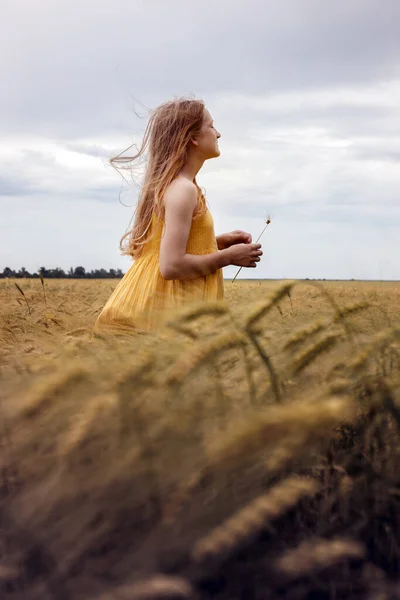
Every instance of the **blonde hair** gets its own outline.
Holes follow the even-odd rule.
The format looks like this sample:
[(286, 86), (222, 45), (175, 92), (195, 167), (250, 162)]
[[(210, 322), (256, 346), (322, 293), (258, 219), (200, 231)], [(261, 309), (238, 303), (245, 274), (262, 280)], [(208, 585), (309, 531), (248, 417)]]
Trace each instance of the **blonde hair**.
[[(138, 258), (149, 238), (152, 219), (154, 211), (162, 219), (164, 215), (163, 197), (166, 190), (184, 166), (191, 139), (199, 133), (202, 125), (205, 105), (201, 100), (180, 98), (162, 104), (152, 112), (146, 128), (140, 149), (134, 156), (122, 156), (129, 148), (110, 160), (112, 166), (122, 169), (131, 169), (133, 162), (143, 157), (148, 149), (147, 165), (143, 184), (134, 217), (133, 227), (121, 238), (120, 247), (122, 254)], [(206, 198), (195, 180), (193, 180), (198, 190), (198, 203), (195, 214), (202, 213), (206, 207)]]

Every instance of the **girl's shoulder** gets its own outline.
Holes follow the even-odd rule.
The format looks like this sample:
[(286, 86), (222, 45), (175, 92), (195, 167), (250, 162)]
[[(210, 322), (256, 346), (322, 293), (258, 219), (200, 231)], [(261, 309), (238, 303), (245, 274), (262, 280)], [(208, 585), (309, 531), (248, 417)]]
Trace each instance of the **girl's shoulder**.
[(190, 193), (197, 192), (197, 188), (194, 182), (190, 181), (187, 177), (177, 176), (166, 189), (166, 194), (170, 191), (176, 192), (177, 190)]
[(167, 187), (163, 196), (164, 209), (167, 204), (178, 206), (183, 204), (188, 205), (192, 204), (195, 206), (197, 202), (197, 188), (195, 184), (186, 178), (178, 177), (172, 181), (170, 185)]

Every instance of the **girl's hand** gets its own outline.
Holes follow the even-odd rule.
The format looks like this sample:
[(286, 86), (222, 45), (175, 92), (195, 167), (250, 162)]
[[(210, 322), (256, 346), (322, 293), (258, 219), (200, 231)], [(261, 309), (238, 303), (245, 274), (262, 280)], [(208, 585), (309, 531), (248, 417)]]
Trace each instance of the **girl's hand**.
[(236, 244), (228, 249), (230, 263), (229, 264), (242, 267), (246, 267), (255, 268), (261, 257), (263, 253), (261, 250), (261, 244), (250, 244), (243, 243), (239, 244)]
[(219, 250), (223, 250), (237, 244), (251, 244), (252, 240), (251, 234), (245, 232), (240, 230), (236, 230), (216, 237)]

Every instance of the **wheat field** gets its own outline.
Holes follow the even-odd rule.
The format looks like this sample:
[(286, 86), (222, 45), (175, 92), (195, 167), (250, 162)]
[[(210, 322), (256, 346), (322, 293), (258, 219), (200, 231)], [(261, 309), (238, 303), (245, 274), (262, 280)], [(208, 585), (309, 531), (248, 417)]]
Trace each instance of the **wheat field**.
[(289, 282), (241, 281), (227, 282), (225, 303), (192, 306), (171, 318), (162, 335), (94, 336), (90, 328), (116, 283), (109, 280), (5, 280), (0, 280), (0, 322), (1, 490), (0, 597), (32, 599), (201, 599), (400, 598), (397, 576), (400, 568), (400, 282)]

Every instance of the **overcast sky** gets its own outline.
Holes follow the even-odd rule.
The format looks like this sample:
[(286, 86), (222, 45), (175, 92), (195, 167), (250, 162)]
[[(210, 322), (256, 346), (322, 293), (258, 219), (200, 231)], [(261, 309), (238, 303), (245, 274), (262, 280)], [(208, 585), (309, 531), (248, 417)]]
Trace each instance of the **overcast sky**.
[[(107, 164), (107, 159), (142, 137), (148, 110), (173, 97), (191, 94), (205, 101), (222, 136), (220, 158), (206, 163), (197, 180), (205, 187), (217, 233), (242, 228), (257, 237), (268, 214), (272, 221), (263, 238), (264, 258), (257, 270), (242, 271), (242, 277), (400, 279), (400, 0), (172, 0), (1, 0), (0, 49), (0, 266), (35, 271), (40, 267), (130, 268), (130, 259), (119, 255), (118, 243), (129, 223), (138, 190), (125, 184), (119, 201), (122, 179)], [(236, 269), (227, 267), (224, 275), (229, 278)]]

